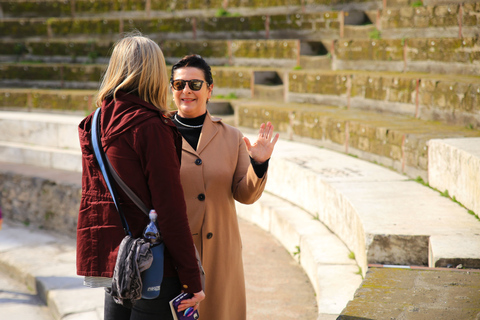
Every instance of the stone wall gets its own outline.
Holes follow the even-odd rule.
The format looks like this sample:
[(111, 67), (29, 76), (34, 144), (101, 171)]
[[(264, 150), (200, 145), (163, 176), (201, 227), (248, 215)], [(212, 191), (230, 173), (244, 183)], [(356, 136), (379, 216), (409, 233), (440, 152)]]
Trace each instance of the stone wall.
[(56, 91), (29, 89), (0, 89), (0, 107), (12, 108), (13, 107), (30, 110), (34, 109), (68, 111), (84, 111), (86, 112), (94, 110), (94, 96), (97, 92), (93, 90), (82, 90), (78, 91), (72, 90)]
[[(53, 179), (44, 177), (37, 177), (6, 171), (0, 173), (0, 206), (6, 218), (12, 220), (34, 225), (44, 229), (55, 230), (67, 235), (75, 237), (76, 233), (77, 218), (81, 195), (81, 188), (79, 183), (53, 181)], [(48, 169), (43, 169), (43, 171), (48, 171)]]

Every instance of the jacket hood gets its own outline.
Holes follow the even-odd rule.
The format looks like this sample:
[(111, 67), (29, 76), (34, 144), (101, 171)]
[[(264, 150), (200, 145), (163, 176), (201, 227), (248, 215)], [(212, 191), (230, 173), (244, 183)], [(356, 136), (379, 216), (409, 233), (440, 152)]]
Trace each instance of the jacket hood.
[[(129, 94), (119, 91), (115, 101), (112, 97), (104, 100), (102, 106), (101, 119), (101, 136), (102, 144), (105, 148), (120, 135), (126, 131), (152, 117), (164, 117), (160, 110), (151, 104), (132, 94)], [(86, 147), (91, 150), (90, 145), (91, 130), (94, 112), (83, 119), (79, 125), (79, 134), (82, 150)], [(168, 125), (175, 126), (172, 123)]]

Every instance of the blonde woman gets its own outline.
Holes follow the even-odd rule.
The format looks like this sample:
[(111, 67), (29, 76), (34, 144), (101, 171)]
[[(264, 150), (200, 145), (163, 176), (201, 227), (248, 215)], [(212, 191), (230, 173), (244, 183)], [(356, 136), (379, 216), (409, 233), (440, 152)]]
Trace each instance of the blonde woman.
[[(186, 301), (181, 308), (196, 307), (204, 297), (191, 234), (186, 213), (186, 206), (180, 178), (181, 137), (172, 121), (166, 115), (168, 80), (163, 53), (155, 42), (139, 34), (131, 34), (117, 42), (101, 84), (96, 104), (102, 108), (101, 127), (102, 145), (113, 166), (126, 184), (137, 194), (147, 207), (155, 209), (158, 214), (158, 225), (165, 243), (165, 254), (164, 277), (159, 298), (151, 300), (141, 299), (129, 306), (116, 304), (111, 296), (105, 293), (104, 320), (128, 320), (173, 319), (168, 302), (182, 291), (193, 293), (194, 297)], [(120, 218), (94, 157), (91, 142), (92, 115), (88, 115), (79, 125), (79, 133), (82, 152), (82, 195), (77, 226), (77, 273), (85, 277), (85, 285), (92, 287), (110, 287), (119, 245), (125, 235)], [(149, 220), (131, 201), (129, 197), (120, 192), (121, 205), (134, 238), (140, 237)]]

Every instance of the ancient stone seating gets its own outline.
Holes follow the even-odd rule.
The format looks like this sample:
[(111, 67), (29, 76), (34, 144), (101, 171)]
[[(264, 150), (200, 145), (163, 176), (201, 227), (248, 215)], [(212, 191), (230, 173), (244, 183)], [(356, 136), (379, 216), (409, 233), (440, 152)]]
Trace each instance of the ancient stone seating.
[[(388, 170), (381, 168), (387, 180), (377, 184), (372, 163), (364, 173), (350, 172), (344, 173), (353, 180), (339, 184), (322, 159), (333, 156), (304, 149), (298, 158), (284, 150), (277, 163), (272, 160), (272, 182), (268, 185), (270, 203), (281, 202), (270, 198), (278, 196), (299, 206), (309, 215), (327, 225), (356, 254), (356, 261), (364, 273), (370, 263), (422, 264), (437, 267), (460, 261), (479, 262), (479, 256), (459, 256), (449, 250), (454, 231), (432, 230), (425, 235), (417, 221), (427, 224), (416, 201), (403, 201), (395, 190), (407, 193), (410, 200), (417, 195), (426, 196), (421, 204), (429, 207), (428, 220), (450, 219), (478, 223), (468, 212), (478, 216), (476, 174), (480, 157), (475, 148), (465, 146), (465, 138), (480, 137), (480, 39), (480, 1), (426, 0), (421, 4), (412, 0), (360, 1), (295, 0), (273, 1), (249, 0), (212, 0), (203, 5), (196, 1), (97, 1), (77, 0), (68, 2), (39, 0), (13, 1), (0, 0), (0, 108), (7, 110), (74, 112), (82, 115), (93, 110), (93, 98), (113, 43), (124, 32), (137, 29), (159, 42), (170, 65), (188, 53), (199, 53), (211, 64), (215, 85), (210, 108), (219, 102), (226, 103), (236, 112), (227, 121), (245, 129), (257, 128), (263, 121), (271, 121), (284, 138), (336, 151), (352, 157), (351, 168), (361, 159), (395, 170), (395, 182), (390, 184)], [(300, 236), (285, 245), (290, 249), (298, 246), (310, 261), (305, 266), (317, 290), (316, 254), (306, 254), (313, 242), (302, 247), (302, 236), (313, 236), (308, 232), (302, 234), (302, 226), (295, 230)], [(17, 141), (0, 141), (0, 149), (6, 157), (51, 152), (40, 148), (31, 152)], [(280, 208), (260, 202), (269, 228), (284, 218)], [(419, 248), (417, 261), (394, 251), (402, 248)], [(461, 229), (466, 249), (477, 229)], [(356, 174), (365, 180), (359, 196), (349, 187), (357, 182)], [(435, 188), (447, 195), (437, 202), (437, 192), (411, 180), (416, 180)], [(408, 222), (394, 220), (404, 212), (408, 213)], [(8, 123), (14, 127), (24, 120), (16, 119)], [(288, 217), (289, 227), (294, 228), (294, 217)], [(436, 219), (436, 204), (443, 216)], [(454, 172), (447, 175), (444, 168), (455, 168)], [(392, 244), (390, 252), (381, 243)], [(384, 220), (393, 221), (385, 230)], [(296, 173), (306, 178), (297, 182)], [(463, 219), (452, 218), (451, 211)], [(25, 144), (37, 144), (35, 138)], [(344, 172), (335, 166), (334, 173)]]

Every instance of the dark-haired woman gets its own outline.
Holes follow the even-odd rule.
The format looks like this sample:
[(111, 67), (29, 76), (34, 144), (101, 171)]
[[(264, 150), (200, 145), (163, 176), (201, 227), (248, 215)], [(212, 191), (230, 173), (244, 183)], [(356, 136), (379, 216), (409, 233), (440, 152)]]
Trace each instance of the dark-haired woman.
[(200, 308), (201, 317), (208, 320), (246, 320), (246, 302), (241, 240), (235, 208), (235, 200), (245, 204), (251, 204), (261, 197), (266, 182), (268, 163), (279, 134), (273, 136), (273, 126), (269, 123), (261, 125), (257, 141), (251, 143), (239, 130), (224, 123), (218, 118), (212, 117), (207, 110), (207, 104), (212, 94), (213, 80), (210, 66), (199, 55), (190, 55), (177, 62), (173, 67), (170, 81), (174, 100), (178, 110), (171, 118), (184, 138), (181, 171), (181, 179), (186, 201), (188, 218), (194, 241), (201, 255), (206, 275), (205, 299)]

